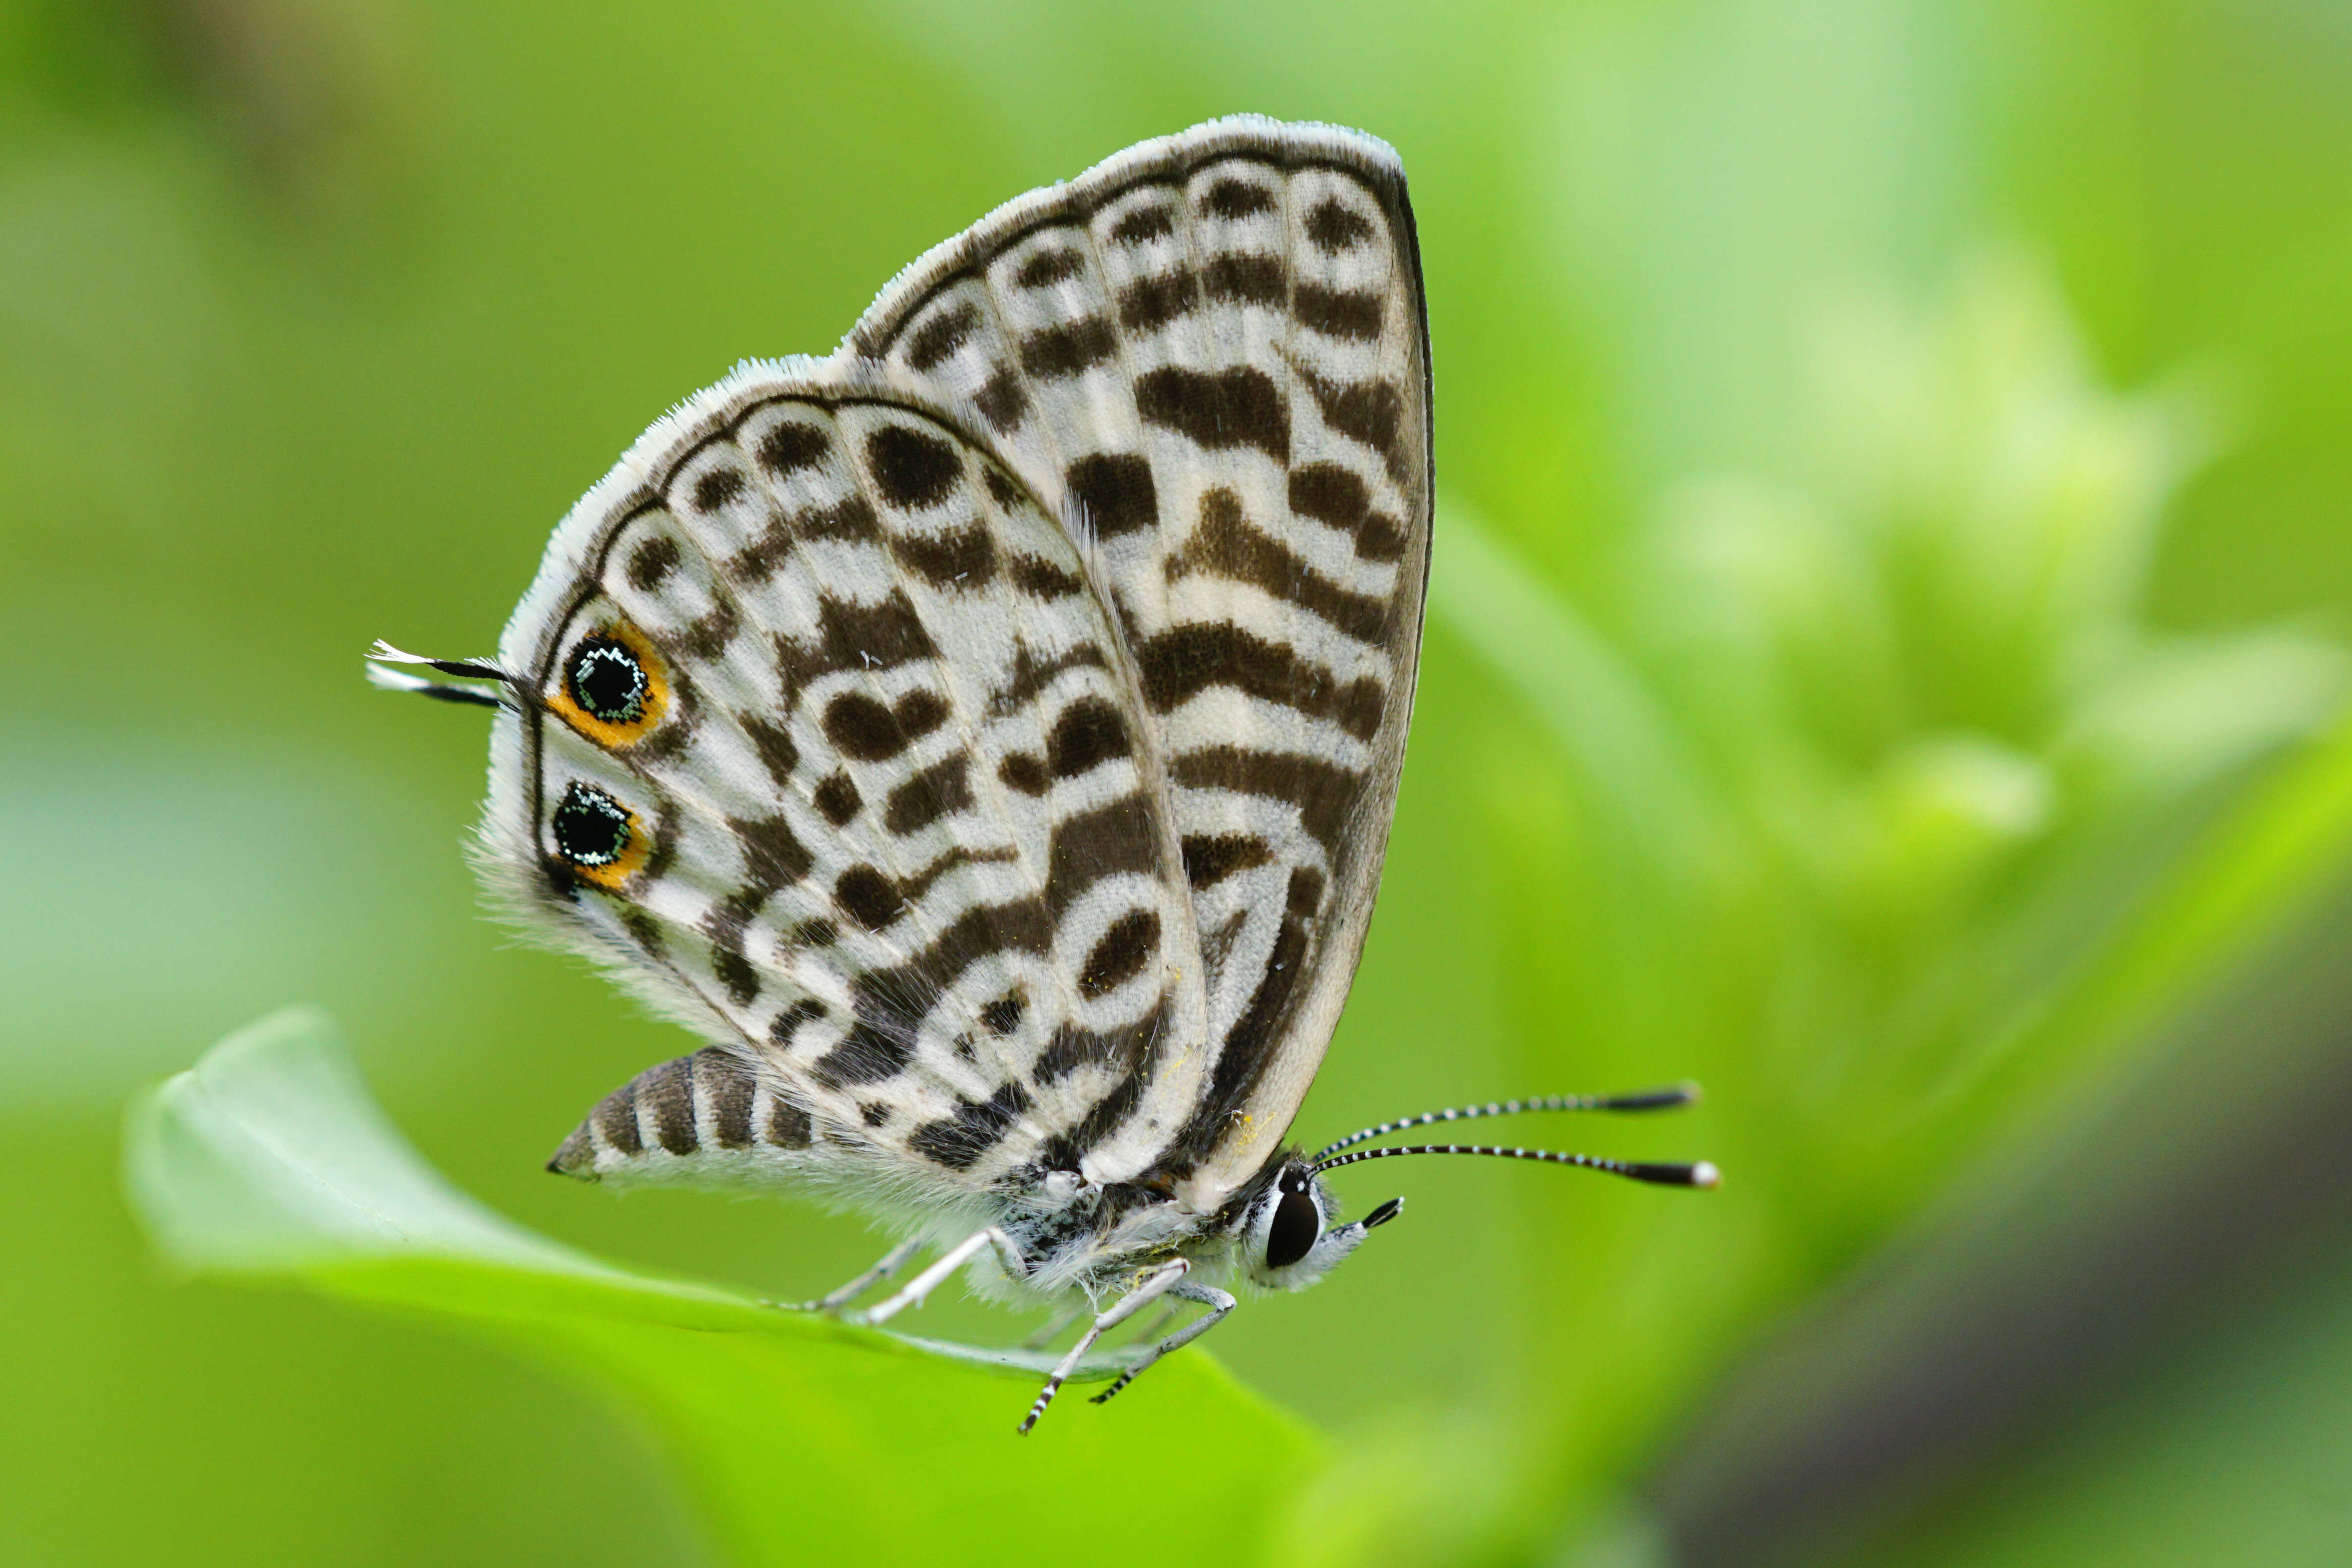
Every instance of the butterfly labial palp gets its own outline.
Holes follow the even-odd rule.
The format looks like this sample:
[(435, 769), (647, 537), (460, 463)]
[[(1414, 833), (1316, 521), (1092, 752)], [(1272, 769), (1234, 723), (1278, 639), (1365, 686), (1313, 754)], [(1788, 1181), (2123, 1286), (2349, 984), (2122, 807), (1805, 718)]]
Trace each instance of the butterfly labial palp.
[(1155, 1300), (1205, 1310), (1132, 1355), (1104, 1399), (1233, 1309), (1226, 1284), (1295, 1289), (1321, 1278), (1401, 1205), (1342, 1224), (1325, 1172), (1402, 1153), (1477, 1153), (1580, 1164), (1654, 1184), (1712, 1185), (1711, 1165), (1644, 1165), (1489, 1145), (1362, 1145), (1406, 1127), (1535, 1110), (1662, 1110), (1690, 1092), (1500, 1102), (1376, 1128), (1308, 1157), (1285, 1142), (1345, 1002), (1374, 902), (1410, 721), (1432, 530), (1430, 363), (1419, 252), (1402, 167), (1387, 144), (1354, 131), (1240, 116), (1135, 146), (1073, 181), (1024, 195), (924, 256), (889, 285), (831, 356), (747, 363), (654, 425), (561, 523), (491, 661), (433, 661), (378, 645), (378, 684), (494, 709), (488, 795), (475, 856), (492, 893), (528, 929), (591, 959), (709, 1044), (642, 1075), (598, 1105), (556, 1152), (552, 1170), (601, 1182), (778, 1183), (876, 1215), (900, 1241), (874, 1269), (811, 1306), (837, 1312), (932, 1249), (937, 1258), (862, 1318), (885, 1322), (963, 1268), (984, 1293), (1072, 1308), (1087, 1324), (1021, 1424), (1026, 1432), (1095, 1342)]

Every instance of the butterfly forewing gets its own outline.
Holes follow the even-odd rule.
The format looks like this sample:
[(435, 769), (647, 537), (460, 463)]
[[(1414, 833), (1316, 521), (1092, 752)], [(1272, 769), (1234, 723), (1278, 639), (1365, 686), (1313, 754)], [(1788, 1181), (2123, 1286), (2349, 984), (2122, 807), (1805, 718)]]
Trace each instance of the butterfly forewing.
[(1004, 453), (1095, 552), (1168, 783), (1207, 975), (1206, 1080), (1164, 1086), (1154, 1105), (1177, 1124), (1158, 1165), (1198, 1207), (1211, 1207), (1258, 1169), (1282, 1137), (1318, 1066), (1350, 982), (1377, 886), (1410, 711), (1427, 562), (1431, 495), (1426, 330), (1412, 221), (1393, 153), (1353, 132), (1242, 120), (1141, 145), (1074, 182), (1019, 199), (909, 268), (870, 310), (846, 344), (965, 399)]
[(795, 367), (749, 367), (658, 426), (565, 526), (502, 651), (508, 668), (527, 671), (541, 700), (519, 716), (522, 789), (492, 803), (491, 844), (530, 848), (533, 896), (605, 957), (752, 1067), (765, 1091), (811, 1113), (832, 1144), (905, 1160), (904, 1182), (968, 1189), (1095, 1158), (1139, 1166), (1170, 1138), (1163, 1105), (1197, 1099), (1204, 999), (1180, 852), (1136, 685), (1078, 549), (1032, 491), (954, 416), (905, 388), (804, 361)]

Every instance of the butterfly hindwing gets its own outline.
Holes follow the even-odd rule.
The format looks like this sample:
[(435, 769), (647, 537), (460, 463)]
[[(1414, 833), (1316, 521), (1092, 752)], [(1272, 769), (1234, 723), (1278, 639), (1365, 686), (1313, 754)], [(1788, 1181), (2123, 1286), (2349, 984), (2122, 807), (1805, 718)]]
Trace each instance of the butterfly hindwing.
[(1401, 168), (1386, 145), (1354, 132), (1239, 118), (1136, 147), (1073, 182), (1021, 197), (923, 258), (884, 292), (845, 344), (967, 401), (1007, 458), (1094, 548), (1170, 783), (1170, 801), (1207, 970), (1209, 1074), (1158, 1163), (1197, 1206), (1212, 1207), (1258, 1168), (1282, 1138), (1319, 1062), (1354, 972), (1378, 881), (1411, 710), (1430, 535), (1428, 353), (1417, 250)]
[[(551, 1169), (593, 1179), (789, 1182), (869, 1212), (899, 1238), (881, 1262), (810, 1307), (837, 1312), (932, 1246), (940, 1256), (861, 1318), (881, 1324), (953, 1278), (1092, 1313), (1016, 1428), (1029, 1431), (1099, 1340), (1152, 1301), (1206, 1312), (1134, 1348), (1101, 1401), (1234, 1307), (1219, 1277), (1292, 1290), (1317, 1280), (1400, 1210), (1394, 1199), (1344, 1225), (1319, 1173), (1362, 1159), (1435, 1152), (1523, 1154), (1692, 1185), (1711, 1167), (1640, 1166), (1511, 1150), (1387, 1146), (1312, 1160), (1286, 1141), (1352, 984), (1379, 884), (1411, 714), (1429, 560), (1433, 484), (1427, 322), (1413, 220), (1394, 151), (1361, 132), (1243, 115), (1132, 147), (1077, 178), (1013, 200), (903, 271), (827, 358), (747, 363), (655, 425), (558, 527), (492, 664), (374, 650), (376, 685), (498, 709), (478, 864), (525, 924), (588, 956), (709, 1042), (611, 1093), (556, 1151)], [(1557, 1104), (1544, 1100), (1385, 1123), (1334, 1148), (1424, 1121)]]
[(1133, 678), (1079, 551), (1034, 493), (953, 414), (884, 377), (802, 362), (745, 368), (656, 427), (566, 521), (500, 652), (538, 699), (509, 717), (516, 765), (496, 764), (486, 845), (534, 909), (728, 1052), (608, 1104), (567, 1150), (617, 1167), (660, 1147), (718, 1173), (793, 1157), (758, 1138), (710, 1150), (659, 1136), (660, 1092), (707, 1115), (806, 1114), (831, 1162), (868, 1158), (908, 1185), (961, 1190), (1166, 1143), (1156, 1103), (1196, 1098), (1203, 996), (1179, 844)]

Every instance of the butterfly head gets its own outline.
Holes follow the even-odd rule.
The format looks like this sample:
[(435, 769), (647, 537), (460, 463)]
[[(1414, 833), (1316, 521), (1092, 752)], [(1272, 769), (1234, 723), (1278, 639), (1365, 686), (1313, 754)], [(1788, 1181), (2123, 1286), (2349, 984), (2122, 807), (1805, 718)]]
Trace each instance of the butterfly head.
[(1402, 1198), (1388, 1199), (1358, 1221), (1334, 1226), (1337, 1205), (1328, 1190), (1307, 1161), (1293, 1151), (1279, 1158), (1272, 1176), (1244, 1210), (1239, 1237), (1244, 1269), (1254, 1282), (1265, 1288), (1295, 1290), (1312, 1285), (1356, 1248), (1370, 1230), (1395, 1217), (1402, 1206)]
[(1376, 1159), (1438, 1153), (1498, 1156), (1591, 1169), (1653, 1184), (1712, 1188), (1720, 1177), (1712, 1163), (1636, 1163), (1552, 1151), (1464, 1144), (1357, 1146), (1417, 1126), (1540, 1110), (1644, 1111), (1679, 1108), (1697, 1100), (1697, 1086), (1686, 1083), (1633, 1094), (1608, 1096), (1554, 1096), (1433, 1111), (1370, 1127), (1331, 1143), (1310, 1157), (1286, 1150), (1266, 1167), (1238, 1220), (1243, 1267), (1252, 1280), (1264, 1287), (1296, 1290), (1314, 1283), (1360, 1245), (1367, 1233), (1401, 1213), (1402, 1198), (1390, 1198), (1356, 1222), (1335, 1226), (1336, 1205), (1322, 1178), (1328, 1171)]

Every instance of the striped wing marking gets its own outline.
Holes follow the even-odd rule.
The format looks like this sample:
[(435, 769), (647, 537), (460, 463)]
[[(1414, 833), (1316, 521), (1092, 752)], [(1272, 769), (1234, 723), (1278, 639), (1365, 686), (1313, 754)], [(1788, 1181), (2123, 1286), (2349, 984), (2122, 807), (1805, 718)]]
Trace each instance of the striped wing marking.
[(965, 399), (1009, 458), (1097, 547), (1171, 786), (1171, 805), (1206, 966), (1210, 1070), (1160, 1163), (1194, 1207), (1213, 1208), (1257, 1170), (1283, 1137), (1316, 1071), (1350, 984), (1376, 891), (1410, 717), (1429, 548), (1432, 487), (1427, 338), (1417, 249), (1401, 166), (1385, 144), (1354, 132), (1245, 118), (1138, 146), (1072, 182), (1019, 198), (916, 263), (886, 290), (844, 344)]
[[(744, 369), (654, 427), (563, 525), (500, 647), (505, 668), (530, 672), (541, 706), (500, 720), (485, 857), (511, 893), (752, 1072), (730, 1077), (708, 1053), (662, 1082), (704, 1083), (716, 1126), (782, 1116), (839, 1175), (864, 1162), (898, 1191), (968, 1192), (1123, 1158), (1138, 1163), (1168, 1140), (1161, 1107), (1197, 1099), (1204, 993), (1180, 855), (1139, 698), (1077, 549), (1030, 493), (951, 413), (888, 381), (805, 362)], [(625, 1090), (584, 1129), (594, 1159), (635, 1157), (671, 1123)], [(579, 682), (612, 667), (633, 652), (649, 673), (640, 709)], [(695, 1154), (706, 1174), (736, 1146), (747, 1173), (779, 1143), (746, 1136)]]

